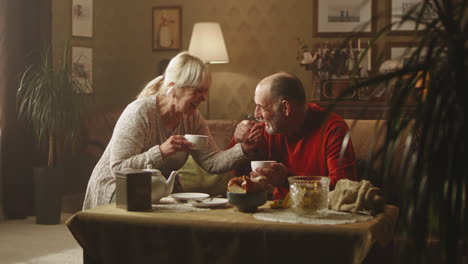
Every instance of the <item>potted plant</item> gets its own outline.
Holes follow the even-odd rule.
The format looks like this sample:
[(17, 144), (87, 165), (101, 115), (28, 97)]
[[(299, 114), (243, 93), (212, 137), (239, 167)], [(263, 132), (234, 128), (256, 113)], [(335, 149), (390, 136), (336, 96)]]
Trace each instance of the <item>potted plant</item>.
[[(413, 35), (414, 49), (405, 63), (391, 70), (351, 84), (335, 101), (329, 108), (331, 112), (339, 101), (362, 88), (374, 87), (374, 89), (391, 86), (392, 92), (387, 105), (385, 140), (383, 146), (371, 153), (370, 168), (380, 168), (381, 185), (388, 201), (400, 206), (400, 217), (396, 232), (397, 241), (394, 263), (461, 263), (468, 258), (468, 173), (465, 162), (468, 150), (466, 139), (467, 131), (466, 119), (468, 114), (468, 0), (421, 0), (410, 8), (399, 22), (386, 24), (371, 41), (371, 45), (384, 36), (395, 26), (409, 22), (414, 23), (418, 33)], [(367, 47), (358, 60), (363, 61)], [(436, 14), (428, 20), (426, 14)], [(354, 37), (350, 37), (343, 42), (347, 43)], [(306, 59), (302, 54), (299, 59)], [(301, 54), (307, 51), (302, 48)], [(366, 111), (364, 106), (362, 113)]]
[[(398, 241), (397, 245), (396, 263), (460, 263), (468, 258), (468, 173), (465, 162), (468, 149), (466, 140), (467, 130), (466, 120), (468, 111), (468, 44), (468, 0), (423, 0), (402, 17), (401, 24), (410, 21), (415, 22), (420, 31), (415, 37), (416, 48), (404, 65), (396, 70), (378, 75), (362, 83), (356, 84), (348, 88), (352, 90), (383, 83), (393, 82), (393, 94), (388, 102), (387, 127), (384, 146), (373, 155), (374, 161), (380, 158), (385, 162), (380, 173), (383, 177), (383, 189), (395, 195), (393, 199), (400, 207), (400, 220), (397, 230)], [(426, 12), (436, 13), (436, 18), (431, 20), (423, 19)], [(376, 36), (383, 36), (394, 24), (389, 24)], [(402, 154), (398, 146), (402, 140), (405, 147)], [(409, 130), (409, 137), (402, 136)]]
[(48, 157), (47, 166), (34, 168), (34, 174), (36, 218), (36, 222), (40, 224), (56, 224), (60, 222), (61, 199), (62, 184), (63, 180), (58, 170), (58, 158), (68, 150), (76, 147), (80, 139), (80, 130), (82, 105), (82, 96), (79, 92), (82, 87), (72, 76), (71, 63), (67, 44), (59, 63), (55, 66), (52, 62), (49, 50), (42, 52), (39, 63), (28, 66), (22, 75), (17, 93), (17, 99), (18, 117), (27, 123), (31, 129), (35, 140), (40, 149), (47, 151)]

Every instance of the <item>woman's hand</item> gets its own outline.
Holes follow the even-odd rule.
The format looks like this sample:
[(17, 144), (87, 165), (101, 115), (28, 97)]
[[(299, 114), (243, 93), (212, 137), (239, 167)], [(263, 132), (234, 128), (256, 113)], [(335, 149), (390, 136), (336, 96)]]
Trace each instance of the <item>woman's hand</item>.
[(234, 134), (234, 138), (236, 142), (236, 143), (243, 142), (248, 142), (253, 143), (259, 140), (262, 136), (261, 129), (264, 125), (264, 123), (260, 123), (252, 121), (246, 120), (242, 120), (236, 127)]
[(252, 121), (244, 120), (238, 124), (234, 133), (234, 138), (237, 143), (240, 142), (245, 153), (249, 154), (253, 152), (256, 148), (262, 141), (263, 137), (262, 130), (264, 123), (260, 123)]
[(187, 141), (182, 135), (171, 135), (165, 142), (160, 145), (160, 150), (163, 156), (163, 157), (167, 157), (177, 152), (185, 152), (190, 150), (190, 148), (194, 146), (191, 142)]
[(271, 167), (267, 168), (257, 168), (256, 171), (252, 171), (250, 175), (253, 177), (266, 176), (266, 180), (268, 184), (272, 184), (271, 185), (276, 187), (283, 186), (287, 181), (287, 176), (288, 170), (284, 164), (280, 163), (279, 162), (271, 164)]

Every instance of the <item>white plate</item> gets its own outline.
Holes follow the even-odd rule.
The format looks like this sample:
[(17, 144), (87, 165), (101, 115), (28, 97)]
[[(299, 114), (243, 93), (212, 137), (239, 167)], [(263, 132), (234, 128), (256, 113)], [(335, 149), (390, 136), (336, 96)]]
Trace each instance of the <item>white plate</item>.
[(209, 194), (203, 193), (186, 192), (184, 192), (186, 193), (175, 193), (171, 194), (171, 197), (175, 199), (176, 201), (181, 202), (186, 202), (189, 200), (195, 199), (199, 199), (208, 198), (209, 196)]
[(217, 207), (226, 205), (228, 202), (228, 200), (224, 198), (209, 198), (199, 202), (195, 202), (189, 201), (192, 205), (192, 206), (197, 207), (207, 208), (212, 207)]

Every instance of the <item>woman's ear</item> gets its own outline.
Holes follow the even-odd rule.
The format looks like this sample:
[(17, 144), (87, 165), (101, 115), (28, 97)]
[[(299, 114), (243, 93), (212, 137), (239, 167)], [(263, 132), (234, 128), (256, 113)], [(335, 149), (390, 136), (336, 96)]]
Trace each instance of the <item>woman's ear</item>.
[(282, 109), (280, 110), (282, 115), (285, 117), (289, 117), (291, 114), (291, 106), (290, 102), (286, 100), (282, 100), (281, 103), (281, 107)]

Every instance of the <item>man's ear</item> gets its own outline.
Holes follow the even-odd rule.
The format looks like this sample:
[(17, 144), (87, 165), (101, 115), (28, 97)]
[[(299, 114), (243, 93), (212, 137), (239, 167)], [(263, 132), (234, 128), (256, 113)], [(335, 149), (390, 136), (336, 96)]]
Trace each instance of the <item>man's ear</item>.
[(286, 100), (282, 100), (281, 103), (281, 107), (282, 105), (280, 112), (281, 110), (281, 114), (285, 117), (289, 117), (291, 115), (291, 111), (292, 111), (290, 102)]

